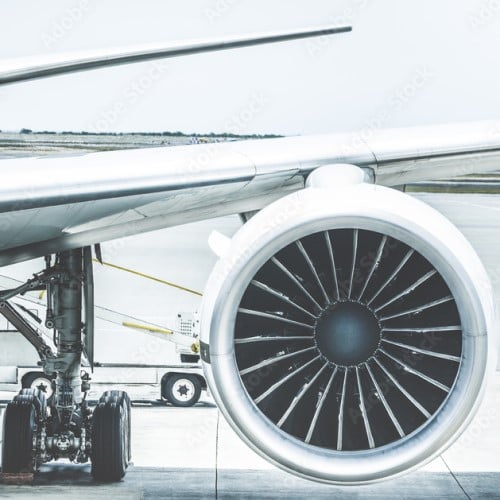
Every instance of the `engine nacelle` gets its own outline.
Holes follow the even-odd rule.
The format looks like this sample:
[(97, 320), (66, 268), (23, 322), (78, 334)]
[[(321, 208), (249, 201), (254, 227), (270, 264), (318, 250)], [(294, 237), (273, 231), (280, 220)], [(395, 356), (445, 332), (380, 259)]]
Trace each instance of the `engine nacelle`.
[(449, 220), (427, 205), (396, 190), (360, 183), (345, 189), (308, 188), (286, 197), (265, 208), (244, 225), (233, 238), (228, 253), (217, 263), (207, 285), (202, 315), (202, 356), (210, 387), (223, 414), (240, 437), (258, 453), (280, 467), (299, 476), (328, 483), (353, 484), (372, 482), (411, 470), (442, 453), (467, 426), (479, 404), (487, 375), (494, 362), (493, 330), (495, 322), (494, 301), (487, 274), (471, 245)]

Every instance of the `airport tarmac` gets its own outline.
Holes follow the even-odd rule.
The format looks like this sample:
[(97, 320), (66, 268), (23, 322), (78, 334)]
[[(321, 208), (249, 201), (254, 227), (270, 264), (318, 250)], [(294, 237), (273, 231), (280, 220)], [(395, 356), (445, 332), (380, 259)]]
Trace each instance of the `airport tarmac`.
[[(20, 486), (0, 485), (0, 498), (31, 499), (91, 499), (230, 498), (332, 498), (381, 499), (464, 498), (473, 499), (500, 498), (500, 396), (500, 372), (495, 372), (487, 390), (483, 404), (469, 428), (449, 450), (419, 470), (395, 479), (371, 485), (355, 487), (329, 486), (294, 477), (269, 464), (247, 447), (228, 426), (214, 405), (206, 398), (193, 408), (177, 408), (157, 403), (134, 404), (132, 415), (133, 435), (133, 463), (122, 482), (110, 484), (98, 484), (91, 479), (89, 465), (75, 465), (65, 462), (45, 464), (35, 478), (33, 485)], [(5, 400), (9, 394), (1, 393), (0, 398)]]

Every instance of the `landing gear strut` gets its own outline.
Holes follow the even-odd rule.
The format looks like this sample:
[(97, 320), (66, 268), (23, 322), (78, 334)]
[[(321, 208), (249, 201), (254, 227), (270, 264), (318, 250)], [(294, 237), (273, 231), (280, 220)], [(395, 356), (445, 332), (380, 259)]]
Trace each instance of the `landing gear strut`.
[[(0, 311), (38, 350), (43, 368), (49, 379), (55, 378), (52, 395), (47, 399), (43, 392), (35, 388), (23, 388), (5, 410), (2, 455), (3, 472), (35, 472), (40, 464), (60, 458), (67, 458), (76, 463), (92, 462), (92, 474), (97, 480), (118, 481), (124, 476), (131, 458), (130, 441), (130, 401), (127, 394), (121, 391), (111, 391), (104, 393), (94, 411), (88, 407), (86, 398), (90, 385), (90, 376), (81, 370), (82, 352), (93, 367), (93, 288), (91, 248), (87, 248), (58, 253), (53, 264), (51, 256), (46, 258), (46, 269), (18, 288), (0, 293)], [(53, 329), (56, 352), (43, 343), (41, 334), (23, 316), (23, 312), (8, 301), (12, 298), (29, 290), (45, 290), (47, 294), (47, 312), (45, 327)]]

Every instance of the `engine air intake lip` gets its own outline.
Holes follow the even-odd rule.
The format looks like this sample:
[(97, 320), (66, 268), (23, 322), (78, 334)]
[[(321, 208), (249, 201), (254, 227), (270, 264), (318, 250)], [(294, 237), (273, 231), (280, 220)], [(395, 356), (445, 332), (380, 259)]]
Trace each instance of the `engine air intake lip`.
[[(214, 268), (206, 288), (202, 310), (201, 340), (210, 344), (210, 359), (202, 360), (208, 381), (221, 412), (238, 435), (255, 451), (283, 469), (302, 477), (332, 484), (364, 484), (403, 474), (440, 455), (463, 431), (479, 406), (488, 373), (494, 369), (495, 306), (486, 269), (465, 236), (443, 215), (420, 200), (379, 185), (358, 184), (347, 189), (315, 186), (290, 194), (258, 212), (235, 235), (228, 250)], [(335, 358), (317, 338), (319, 321), (339, 304), (355, 303), (369, 310), (379, 323), (380, 343), (372, 354), (353, 349), (358, 356)], [(375, 339), (367, 332), (364, 340), (375, 346)], [(357, 364), (337, 364), (360, 360)]]

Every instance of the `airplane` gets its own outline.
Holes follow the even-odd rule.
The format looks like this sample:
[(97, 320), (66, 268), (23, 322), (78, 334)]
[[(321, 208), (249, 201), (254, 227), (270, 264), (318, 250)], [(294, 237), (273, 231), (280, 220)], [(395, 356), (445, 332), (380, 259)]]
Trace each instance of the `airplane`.
[[(94, 478), (111, 482), (123, 478), (130, 460), (130, 400), (124, 391), (105, 392), (93, 410), (85, 402), (91, 376), (81, 371), (82, 355), (93, 366), (93, 308), (92, 249), (100, 260), (100, 244), (116, 238), (230, 214), (240, 214), (245, 223), (231, 240), (216, 235), (209, 242), (220, 257), (206, 285), (201, 312), (200, 352), (209, 385), (220, 410), (238, 435), (255, 451), (280, 468), (307, 479), (339, 485), (363, 484), (397, 476), (415, 469), (443, 452), (464, 430), (480, 404), (488, 374), (494, 369), (496, 318), (492, 289), (482, 262), (461, 232), (439, 212), (397, 188), (404, 184), (498, 170), (500, 159), (500, 121), (379, 130), (364, 139), (354, 132), (47, 157), (0, 160), (5, 175), (0, 186), (0, 266), (45, 257), (45, 268), (22, 284), (0, 293), (0, 309), (24, 329), (22, 311), (12, 309), (9, 300), (30, 290), (46, 290), (47, 303), (46, 326), (54, 331), (57, 352), (41, 350), (43, 371), (56, 376), (53, 396), (48, 400), (37, 389), (23, 389), (5, 409), (2, 472), (34, 471), (42, 463), (60, 458), (91, 463)], [(1, 85), (125, 63), (347, 32), (352, 28), (342, 26), (80, 54), (6, 63), (0, 71)]]

